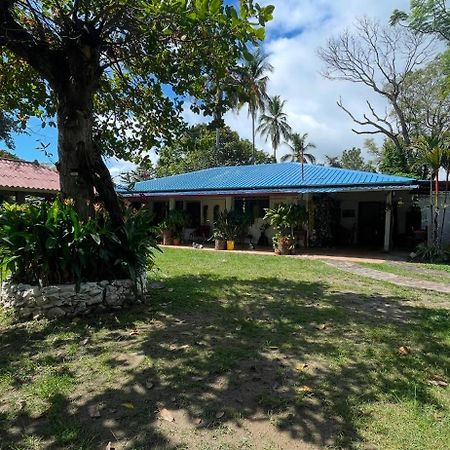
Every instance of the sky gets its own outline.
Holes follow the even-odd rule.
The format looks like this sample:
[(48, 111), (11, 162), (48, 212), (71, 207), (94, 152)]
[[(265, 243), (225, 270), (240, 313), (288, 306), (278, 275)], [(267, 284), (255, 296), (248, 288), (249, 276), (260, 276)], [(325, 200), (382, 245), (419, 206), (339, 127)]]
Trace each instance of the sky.
[[(324, 78), (320, 74), (323, 64), (317, 54), (318, 48), (324, 45), (329, 37), (338, 34), (353, 24), (356, 18), (366, 15), (386, 23), (394, 9), (409, 10), (409, 0), (260, 0), (261, 4), (275, 4), (274, 20), (268, 24), (264, 48), (274, 69), (270, 76), (269, 89), (270, 95), (279, 95), (286, 100), (286, 110), (292, 130), (301, 133), (308, 133), (310, 141), (316, 145), (315, 154), (319, 161), (323, 160), (324, 155), (337, 156), (345, 149), (355, 146), (362, 148), (366, 137), (357, 135), (352, 132), (353, 122), (335, 103), (341, 96), (348, 108), (357, 115), (365, 112), (365, 100), (370, 99), (379, 108), (385, 108), (385, 104), (365, 87), (342, 81), (331, 81)], [(51, 162), (57, 160), (56, 141), (56, 129), (42, 129), (38, 120), (31, 120), (27, 135), (15, 135), (16, 154), (24, 159)], [(244, 138), (251, 139), (251, 124), (244, 109), (238, 114), (232, 112), (226, 113), (225, 122)], [(106, 161), (114, 178), (121, 173), (132, 168), (132, 164), (114, 160)], [(192, 124), (202, 122), (204, 118), (196, 116), (188, 110), (184, 113), (186, 120)], [(259, 137), (257, 141), (258, 147), (272, 153), (270, 143)], [(42, 144), (48, 145), (46, 152), (54, 156), (49, 156), (39, 149)], [(279, 157), (288, 151), (283, 145), (278, 152)], [(153, 154), (151, 159), (156, 160), (157, 156)]]

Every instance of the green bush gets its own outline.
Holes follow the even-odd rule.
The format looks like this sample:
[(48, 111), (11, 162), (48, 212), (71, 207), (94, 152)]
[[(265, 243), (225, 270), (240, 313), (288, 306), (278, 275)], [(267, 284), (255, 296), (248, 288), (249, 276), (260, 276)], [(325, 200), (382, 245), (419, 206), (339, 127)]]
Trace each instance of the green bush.
[[(97, 209), (93, 217), (85, 221), (81, 220), (70, 201), (56, 200), (52, 203), (43, 202), (34, 204), (30, 203), (21, 205), (4, 203), (0, 207), (0, 264), (2, 271), (10, 273), (14, 282), (45, 286), (54, 284), (75, 283), (78, 288), (81, 282), (131, 278), (136, 282), (140, 275), (145, 272), (151, 262), (156, 245), (154, 229), (150, 226), (151, 214), (146, 208), (139, 211), (125, 210), (125, 224), (121, 230), (114, 229), (108, 216), (102, 209)], [(124, 235), (129, 244), (124, 245)]]
[(418, 245), (414, 253), (411, 254), (411, 260), (420, 262), (439, 263), (445, 263), (450, 262), (450, 253), (436, 245), (429, 246), (423, 243)]

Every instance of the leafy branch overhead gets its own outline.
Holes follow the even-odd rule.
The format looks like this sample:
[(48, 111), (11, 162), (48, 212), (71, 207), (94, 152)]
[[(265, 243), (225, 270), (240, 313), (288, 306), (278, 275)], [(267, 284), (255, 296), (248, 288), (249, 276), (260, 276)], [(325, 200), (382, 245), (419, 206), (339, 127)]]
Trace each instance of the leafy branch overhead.
[(183, 126), (181, 114), (184, 102), (188, 97), (197, 99), (192, 108), (209, 116), (214, 110), (215, 102), (206, 88), (207, 80), (223, 80), (264, 36), (264, 26), (272, 17), (274, 6), (262, 6), (250, 0), (241, 0), (239, 8), (226, 4), (221, 0), (138, 0), (131, 2), (124, 0), (49, 0), (44, 2), (36, 0), (0, 0), (0, 71), (2, 75), (1, 110), (18, 113), (25, 127), (28, 116), (37, 115), (44, 121), (51, 121), (56, 114), (59, 133), (58, 151), (62, 190), (67, 195), (76, 199), (76, 208), (85, 215), (93, 213), (90, 205), (95, 188), (117, 224), (122, 223), (112, 183), (100, 155), (113, 155), (125, 159), (144, 158), (149, 149), (171, 141)]

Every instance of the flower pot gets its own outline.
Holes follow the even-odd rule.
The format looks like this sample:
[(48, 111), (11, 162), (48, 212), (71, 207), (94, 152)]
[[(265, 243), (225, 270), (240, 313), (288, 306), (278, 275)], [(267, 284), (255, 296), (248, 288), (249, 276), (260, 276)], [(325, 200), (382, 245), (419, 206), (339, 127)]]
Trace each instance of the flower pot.
[(173, 241), (173, 245), (177, 246), (181, 245), (181, 239), (179, 238), (174, 238)]
[(215, 239), (215, 250), (226, 250), (227, 246), (227, 242), (225, 240)]
[(232, 240), (227, 240), (226, 242), (226, 246), (227, 250), (234, 250), (235, 246), (235, 242)]

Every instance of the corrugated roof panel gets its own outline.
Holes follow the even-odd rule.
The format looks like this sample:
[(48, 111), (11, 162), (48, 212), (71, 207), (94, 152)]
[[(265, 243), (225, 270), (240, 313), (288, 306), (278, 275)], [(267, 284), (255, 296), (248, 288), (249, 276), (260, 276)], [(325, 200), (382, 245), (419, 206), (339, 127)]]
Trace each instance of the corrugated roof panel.
[(146, 192), (150, 193), (163, 192), (198, 191), (245, 189), (254, 189), (259, 190), (311, 187), (324, 187), (386, 185), (409, 185), (415, 181), (409, 178), (373, 173), (305, 164), (304, 169), (304, 179), (301, 175), (301, 163), (284, 163), (282, 164), (271, 164), (240, 166), (231, 166), (206, 169), (194, 172), (153, 179), (136, 183), (132, 192)]

